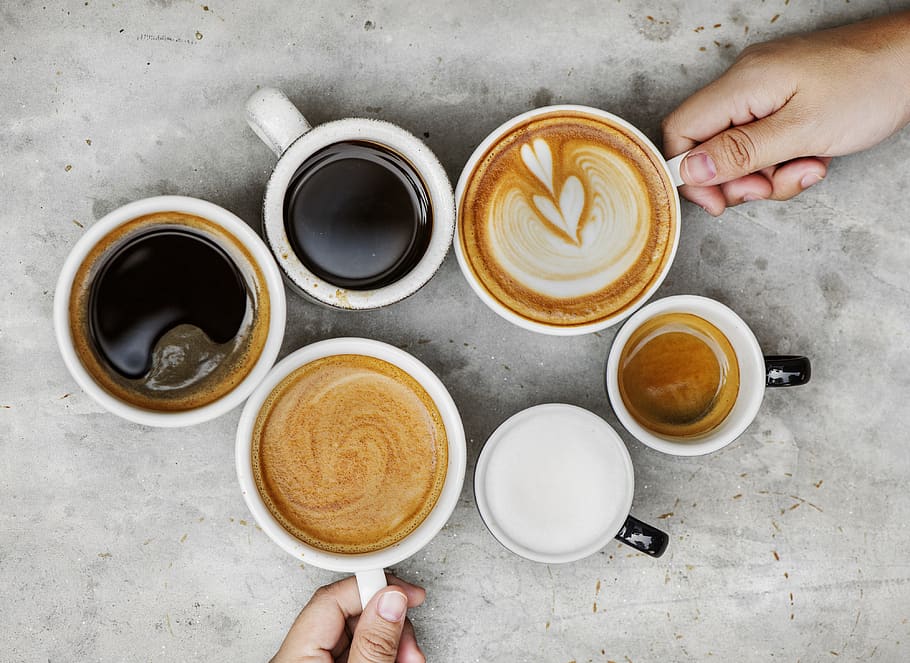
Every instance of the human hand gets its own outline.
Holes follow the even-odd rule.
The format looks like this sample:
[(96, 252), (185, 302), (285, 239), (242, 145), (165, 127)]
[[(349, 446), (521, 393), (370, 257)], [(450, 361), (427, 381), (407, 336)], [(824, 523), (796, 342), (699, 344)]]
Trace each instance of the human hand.
[(406, 608), (421, 605), (425, 598), (425, 590), (387, 574), (389, 586), (379, 591), (362, 610), (355, 577), (351, 577), (318, 589), (294, 622), (272, 663), (395, 663), (425, 663), (425, 658), (418, 646), (412, 625), (406, 617)]
[(746, 48), (725, 74), (686, 100), (663, 121), (664, 152), (668, 157), (692, 150), (681, 164), (682, 186), (679, 193), (717, 217), (729, 206), (756, 199), (787, 200), (824, 178), (831, 158), (871, 147), (910, 122), (910, 11), (851, 25), (754, 45)]

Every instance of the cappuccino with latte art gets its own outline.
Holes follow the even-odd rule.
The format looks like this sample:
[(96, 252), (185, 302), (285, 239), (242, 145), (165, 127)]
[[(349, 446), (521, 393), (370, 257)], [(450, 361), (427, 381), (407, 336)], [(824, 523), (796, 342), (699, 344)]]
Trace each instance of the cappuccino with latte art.
[(673, 182), (661, 156), (642, 134), (607, 113), (582, 107), (553, 107), (530, 112), (501, 127), (474, 153), (458, 185), (458, 235), (455, 248), (462, 268), (477, 293), (496, 311), (523, 326), (550, 333), (579, 333), (605, 327), (629, 314), (649, 297), (664, 277), (674, 254), (678, 235), (679, 202)]

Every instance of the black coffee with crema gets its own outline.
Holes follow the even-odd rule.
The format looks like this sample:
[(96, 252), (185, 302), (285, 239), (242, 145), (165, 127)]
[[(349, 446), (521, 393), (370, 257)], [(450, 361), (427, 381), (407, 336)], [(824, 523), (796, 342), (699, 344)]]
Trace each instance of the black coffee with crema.
[(420, 260), (427, 248), (432, 230), (432, 211), (423, 182), (411, 164), (393, 151), (374, 143), (351, 141), (331, 145), (310, 156), (297, 170), (289, 185), (284, 204), (285, 228), (292, 248), (305, 266), (317, 276), (338, 287), (356, 290), (376, 289), (391, 284), (406, 275)]
[(92, 381), (122, 403), (148, 410), (175, 412), (204, 407), (228, 394), (248, 376), (259, 360), (269, 335), (271, 308), (266, 278), (247, 246), (220, 223), (180, 211), (159, 211), (122, 222), (98, 240), (88, 253), (74, 274), (69, 301), (69, 330), (77, 357)]
[(147, 374), (152, 367), (153, 349), (165, 333), (179, 325), (194, 325), (216, 344), (226, 343), (235, 337), (242, 325), (247, 308), (248, 294), (242, 275), (223, 249), (202, 236), (177, 230), (150, 231), (131, 240), (109, 257), (94, 280), (89, 302), (91, 336), (98, 350), (111, 367), (126, 378), (137, 379)]

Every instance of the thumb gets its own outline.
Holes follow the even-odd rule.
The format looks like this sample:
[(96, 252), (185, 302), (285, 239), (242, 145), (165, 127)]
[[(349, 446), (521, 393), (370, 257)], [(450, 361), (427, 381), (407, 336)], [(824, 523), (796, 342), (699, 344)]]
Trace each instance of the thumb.
[(716, 185), (736, 179), (770, 166), (802, 156), (807, 156), (803, 147), (801, 123), (784, 108), (771, 115), (743, 125), (733, 127), (723, 131), (701, 144), (693, 148), (683, 161), (680, 170), (684, 182), (691, 185), (704, 186)]
[(394, 663), (398, 652), (399, 643), (404, 625), (408, 599), (401, 590), (391, 587), (387, 587), (376, 594), (364, 608), (352, 637), (349, 653), (348, 663)]

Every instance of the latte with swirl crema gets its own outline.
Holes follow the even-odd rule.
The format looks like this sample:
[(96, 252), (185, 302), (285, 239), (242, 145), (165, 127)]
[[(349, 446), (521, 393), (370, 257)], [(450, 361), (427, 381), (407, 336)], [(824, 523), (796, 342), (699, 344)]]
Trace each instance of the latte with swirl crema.
[(448, 462), (448, 448), (444, 422), (432, 398), (412, 376), (395, 365), (373, 357), (349, 354), (321, 358), (297, 368), (275, 387), (261, 407), (253, 430), (252, 463), (254, 480), (265, 505), (284, 529), (306, 544), (332, 553), (355, 554), (377, 551), (401, 541), (421, 524), (435, 506), (444, 485)]
[(459, 200), (459, 244), (466, 263), (486, 292), (508, 309), (524, 319), (550, 326), (568, 327), (592, 324), (629, 311), (642, 302), (642, 297), (660, 281), (672, 257), (678, 222), (673, 185), (654, 150), (627, 130), (602, 117), (575, 111), (556, 110), (535, 116), (504, 133), (476, 163)]

